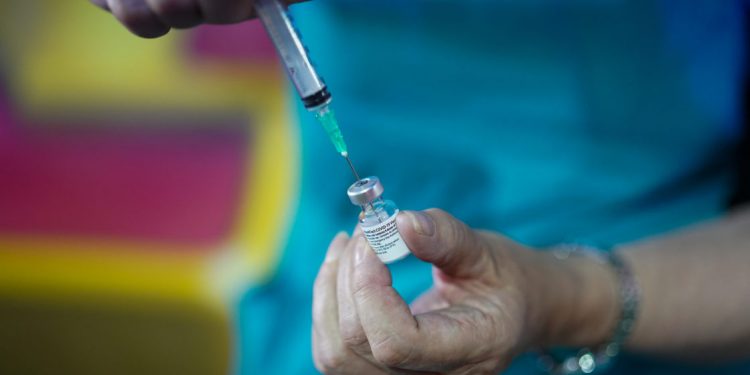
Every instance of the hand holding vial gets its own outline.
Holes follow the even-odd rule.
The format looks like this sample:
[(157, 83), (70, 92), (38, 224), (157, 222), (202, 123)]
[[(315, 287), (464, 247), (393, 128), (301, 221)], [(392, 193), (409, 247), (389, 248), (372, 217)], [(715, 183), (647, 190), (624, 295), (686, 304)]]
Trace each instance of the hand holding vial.
[[(351, 238), (342, 233), (333, 240), (315, 282), (313, 309), (313, 353), (317, 368), (325, 374), (388, 373), (408, 370), (444, 373), (498, 373), (518, 354), (538, 345), (563, 342), (581, 345), (607, 338), (610, 316), (589, 315), (588, 305), (568, 296), (581, 294), (573, 281), (592, 278), (589, 273), (581, 274), (577, 264), (562, 263), (548, 253), (536, 252), (494, 233), (474, 230), (443, 211), (434, 209), (420, 212), (404, 211), (397, 215), (398, 231), (413, 255), (433, 265), (433, 286), (409, 306), (393, 287), (390, 271), (367, 242), (359, 226)], [(569, 317), (586, 315), (586, 329)], [(594, 279), (600, 285), (607, 283), (607, 270)], [(578, 329), (591, 335), (587, 337), (570, 335)]]

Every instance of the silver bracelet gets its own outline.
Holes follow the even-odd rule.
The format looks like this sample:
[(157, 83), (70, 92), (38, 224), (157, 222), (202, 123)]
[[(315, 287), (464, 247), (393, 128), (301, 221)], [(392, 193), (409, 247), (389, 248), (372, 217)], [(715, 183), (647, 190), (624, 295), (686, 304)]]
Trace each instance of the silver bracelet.
[(614, 251), (606, 252), (591, 247), (575, 245), (565, 245), (553, 250), (553, 254), (559, 259), (564, 260), (575, 254), (582, 254), (609, 266), (616, 273), (619, 284), (620, 306), (620, 315), (617, 323), (608, 342), (595, 348), (586, 348), (579, 350), (577, 354), (563, 359), (556, 358), (548, 351), (540, 353), (539, 360), (540, 368), (552, 375), (567, 375), (601, 373), (611, 366), (618, 355), (624, 342), (632, 331), (637, 317), (640, 298), (640, 291), (631, 269), (623, 259)]

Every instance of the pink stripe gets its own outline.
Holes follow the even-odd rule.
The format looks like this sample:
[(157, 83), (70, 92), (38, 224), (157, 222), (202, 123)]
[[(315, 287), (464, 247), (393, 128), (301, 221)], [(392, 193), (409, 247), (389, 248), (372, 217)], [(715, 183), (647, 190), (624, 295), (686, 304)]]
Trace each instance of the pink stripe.
[(163, 241), (173, 243), (206, 244), (217, 243), (228, 235), (237, 212), (246, 165), (249, 138), (244, 120), (228, 121), (207, 120), (198, 126), (174, 121), (162, 121), (155, 123), (120, 124), (113, 128), (106, 124), (37, 123), (9, 122), (6, 111), (0, 109), (0, 232), (39, 234), (64, 234)]

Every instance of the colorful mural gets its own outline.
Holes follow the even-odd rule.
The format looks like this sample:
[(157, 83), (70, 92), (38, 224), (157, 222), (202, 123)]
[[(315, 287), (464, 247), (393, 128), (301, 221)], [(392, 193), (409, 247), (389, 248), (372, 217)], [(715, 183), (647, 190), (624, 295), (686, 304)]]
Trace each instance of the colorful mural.
[(241, 292), (272, 270), (293, 207), (297, 174), (297, 138), (284, 92), (285, 80), (274, 59), (274, 52), (257, 22), (228, 27), (202, 27), (190, 32), (174, 32), (166, 38), (145, 41), (132, 36), (85, 1), (13, 1), (0, 4), (0, 239), (0, 373), (49, 374), (106, 374), (231, 373), (237, 356), (233, 312)]

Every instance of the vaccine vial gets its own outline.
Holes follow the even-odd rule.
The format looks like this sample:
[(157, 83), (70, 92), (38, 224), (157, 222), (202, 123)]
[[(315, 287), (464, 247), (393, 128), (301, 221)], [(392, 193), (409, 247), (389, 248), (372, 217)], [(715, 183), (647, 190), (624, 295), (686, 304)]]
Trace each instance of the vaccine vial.
[(361, 207), (362, 211), (358, 217), (364, 234), (370, 245), (382, 262), (388, 264), (404, 258), (411, 253), (397, 229), (396, 218), (399, 211), (394, 202), (381, 199), (384, 189), (378, 177), (372, 176), (361, 179), (350, 186), (347, 193), (352, 203)]

